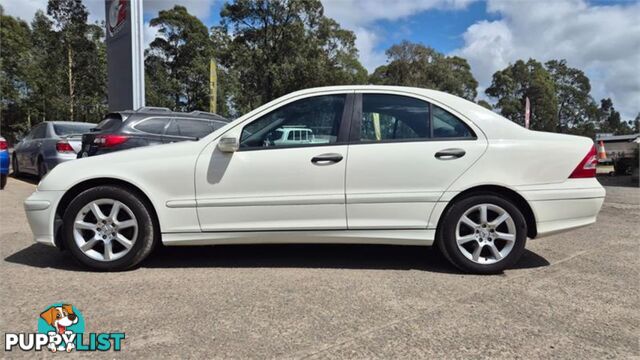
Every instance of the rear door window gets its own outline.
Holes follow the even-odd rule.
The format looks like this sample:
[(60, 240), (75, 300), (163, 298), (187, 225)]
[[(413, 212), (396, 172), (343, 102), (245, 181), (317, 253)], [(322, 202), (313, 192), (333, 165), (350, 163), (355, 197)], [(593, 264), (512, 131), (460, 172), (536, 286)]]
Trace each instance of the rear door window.
[(148, 134), (159, 135), (163, 135), (165, 128), (168, 124), (171, 118), (148, 118), (134, 125), (133, 128)]
[(360, 142), (375, 142), (401, 140), (415, 140), (428, 139), (430, 136), (430, 104), (424, 101), (409, 97), (395, 95), (379, 94), (364, 94), (362, 102), (362, 120), (360, 132)]
[(33, 130), (33, 134), (32, 138), (35, 139), (41, 139), (46, 137), (46, 124), (40, 124)]

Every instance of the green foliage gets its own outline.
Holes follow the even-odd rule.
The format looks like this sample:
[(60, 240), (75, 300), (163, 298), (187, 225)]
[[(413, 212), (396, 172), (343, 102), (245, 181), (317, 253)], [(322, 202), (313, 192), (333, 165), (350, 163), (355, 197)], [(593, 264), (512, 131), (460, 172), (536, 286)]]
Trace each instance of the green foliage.
[(11, 139), (17, 133), (22, 133), (38, 122), (46, 120), (62, 120), (99, 121), (106, 110), (106, 65), (104, 35), (101, 25), (87, 24), (87, 10), (79, 0), (50, 0), (47, 9), (50, 16), (38, 10), (30, 26), (23, 21), (7, 15), (0, 9), (0, 37), (2, 41), (0, 76), (2, 102), (0, 106), (2, 121), (1, 132)]
[(486, 95), (498, 99), (496, 107), (502, 115), (517, 123), (524, 125), (524, 115), (525, 99), (529, 97), (531, 108), (530, 128), (535, 130), (554, 131), (558, 130), (558, 104), (553, 80), (551, 76), (541, 63), (533, 59), (529, 59), (526, 63), (521, 60), (494, 74), (491, 86), (486, 89)]
[(428, 88), (444, 91), (473, 101), (477, 94), (476, 90), (478, 83), (473, 76), (469, 64), (465, 59), (456, 56), (448, 57), (429, 47), (419, 44), (404, 41), (399, 44), (394, 45), (385, 52), (388, 58), (388, 64), (378, 67), (369, 78), (369, 82), (373, 84), (408, 86)]
[(317, 86), (366, 83), (366, 72), (357, 59), (357, 51), (354, 44), (355, 36), (352, 32), (341, 28), (335, 21), (324, 16), (322, 4), (317, 0), (238, 0), (224, 6), (221, 12), (221, 25), (212, 28), (212, 37), (217, 58), (228, 82), (233, 84), (224, 96), (225, 101), (233, 104), (232, 112), (243, 113), (280, 96), (296, 90)]
[(180, 111), (209, 110), (209, 65), (213, 53), (208, 31), (205, 25), (182, 6), (176, 6), (172, 9), (160, 11), (157, 17), (150, 20), (150, 25), (159, 28), (160, 36), (155, 38), (147, 51), (145, 60), (147, 101), (150, 106), (164, 106)]
[(493, 110), (493, 106), (491, 104), (484, 100), (480, 100), (476, 102), (478, 103), (477, 104), (486, 108), (486, 109)]
[(601, 100), (600, 106), (596, 113), (599, 132), (608, 133), (612, 133), (620, 135), (629, 134), (633, 133), (633, 130), (627, 122), (621, 120), (620, 112), (616, 111), (610, 98)]

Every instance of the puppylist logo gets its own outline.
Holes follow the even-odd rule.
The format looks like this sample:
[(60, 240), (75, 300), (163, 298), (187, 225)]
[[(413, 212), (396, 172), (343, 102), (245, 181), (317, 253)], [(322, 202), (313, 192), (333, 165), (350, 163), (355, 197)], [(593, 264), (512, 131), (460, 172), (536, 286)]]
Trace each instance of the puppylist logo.
[(5, 333), (5, 351), (11, 351), (16, 348), (25, 351), (37, 351), (48, 350), (52, 352), (93, 351), (121, 351), (122, 342), (125, 338), (125, 334), (121, 332), (107, 333), (85, 333), (85, 323), (84, 318), (78, 309), (74, 305), (63, 303), (55, 303), (45, 309), (38, 318), (38, 333)]

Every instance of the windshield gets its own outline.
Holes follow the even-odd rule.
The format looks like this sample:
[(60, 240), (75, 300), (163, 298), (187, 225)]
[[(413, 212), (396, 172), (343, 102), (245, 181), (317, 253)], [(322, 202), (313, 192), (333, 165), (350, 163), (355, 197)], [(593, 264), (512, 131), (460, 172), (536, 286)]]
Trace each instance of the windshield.
[(57, 135), (62, 136), (74, 134), (81, 134), (89, 132), (91, 128), (95, 127), (95, 124), (89, 124), (80, 123), (76, 124), (53, 124), (54, 131)]

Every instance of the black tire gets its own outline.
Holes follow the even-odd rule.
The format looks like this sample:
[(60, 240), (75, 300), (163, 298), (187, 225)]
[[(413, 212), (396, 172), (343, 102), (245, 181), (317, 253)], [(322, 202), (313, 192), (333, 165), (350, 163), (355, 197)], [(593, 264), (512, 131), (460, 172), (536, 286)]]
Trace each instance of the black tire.
[(17, 178), (17, 176), (18, 178), (21, 174), (19, 170), (19, 167), (17, 159), (17, 156), (14, 154), (13, 153), (12, 160), (13, 176)]
[(0, 174), (0, 190), (4, 189), (6, 185), (7, 181), (7, 176), (6, 174), (2, 174), (1, 176)]
[(38, 179), (41, 180), (43, 179), (47, 172), (46, 163), (45, 165), (42, 159), (39, 159), (37, 165), (37, 169)]
[[(91, 188), (82, 192), (72, 200), (64, 214), (63, 223), (63, 231), (66, 248), (70, 250), (76, 260), (82, 264), (96, 270), (105, 271), (122, 271), (133, 267), (138, 264), (150, 254), (156, 242), (155, 238), (159, 236), (154, 225), (154, 218), (146, 203), (135, 194), (124, 188), (106, 185)], [(73, 225), (76, 217), (84, 206), (97, 199), (112, 199), (124, 203), (133, 213), (138, 223), (138, 234), (129, 252), (119, 259), (108, 261), (95, 260), (82, 252), (74, 239), (74, 232)]]
[[(443, 217), (436, 241), (437, 246), (446, 258), (455, 266), (464, 272), (479, 274), (493, 274), (502, 272), (503, 270), (512, 266), (518, 261), (524, 251), (527, 235), (527, 227), (525, 219), (520, 210), (509, 200), (493, 194), (480, 194), (467, 197), (455, 202), (446, 212)], [(458, 222), (466, 211), (479, 204), (489, 204), (496, 205), (505, 210), (511, 217), (515, 226), (515, 242), (510, 252), (500, 260), (492, 264), (479, 264), (466, 257), (457, 245), (456, 236), (456, 230)]]

